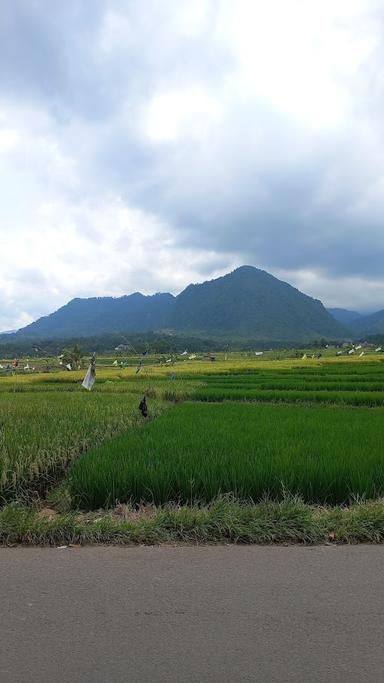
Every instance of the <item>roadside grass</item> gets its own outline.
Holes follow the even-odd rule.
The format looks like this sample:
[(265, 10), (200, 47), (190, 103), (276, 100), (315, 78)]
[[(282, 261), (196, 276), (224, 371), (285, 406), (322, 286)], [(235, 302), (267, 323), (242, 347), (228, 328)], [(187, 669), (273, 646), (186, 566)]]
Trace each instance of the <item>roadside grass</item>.
[(124, 545), (173, 543), (204, 544), (234, 543), (241, 544), (331, 544), (384, 543), (384, 503), (380, 501), (355, 503), (348, 507), (327, 508), (306, 505), (300, 499), (288, 498), (279, 502), (266, 499), (256, 505), (239, 502), (229, 497), (221, 497), (205, 507), (196, 505), (187, 507), (167, 506), (136, 511), (128, 507), (124, 510), (115, 511), (81, 514), (76, 513), (43, 515), (43, 510), (9, 505), (0, 510), (0, 545), (7, 546), (19, 544), (55, 546), (67, 545), (106, 544)]
[(136, 503), (147, 502), (158, 504), (192, 502), (197, 499), (207, 504), (221, 494), (231, 494), (240, 499), (262, 500), (265, 495), (277, 500), (283, 499), (286, 493), (300, 496), (308, 503), (337, 504), (350, 502), (355, 497), (378, 498), (384, 495), (384, 409), (332, 407), (276, 406), (241, 403), (201, 404), (189, 402), (177, 406), (140, 430), (133, 430), (90, 451), (73, 463), (68, 474), (68, 486), (74, 506), (84, 509), (107, 507), (130, 500)]

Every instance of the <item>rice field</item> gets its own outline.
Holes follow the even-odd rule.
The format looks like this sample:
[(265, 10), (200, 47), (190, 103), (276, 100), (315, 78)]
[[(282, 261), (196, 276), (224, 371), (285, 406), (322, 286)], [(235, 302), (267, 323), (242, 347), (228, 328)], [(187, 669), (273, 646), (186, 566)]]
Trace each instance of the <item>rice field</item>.
[[(130, 428), (138, 422), (137, 396), (128, 394), (99, 394), (56, 392), (50, 391), (35, 393), (0, 394), (0, 497), (8, 498), (12, 495), (19, 495), (24, 491), (48, 481), (66, 466), (68, 462), (89, 448)], [(155, 415), (159, 414), (161, 408), (160, 404), (153, 404), (151, 408)]]
[[(220, 354), (213, 363), (202, 357), (193, 361), (156, 359), (137, 375), (135, 363), (125, 368), (111, 367), (112, 358), (100, 362), (95, 388), (90, 394), (81, 388), (84, 371), (22, 373), (0, 377), (0, 500), (20, 498), (24, 491), (37, 491), (41, 495), (65, 476), (74, 507), (91, 508), (128, 501), (164, 503), (169, 502), (211, 501), (219, 495), (229, 493), (243, 499), (259, 500), (267, 495), (281, 499), (288, 493), (301, 495), (308, 503), (346, 503), (355, 497), (376, 498), (384, 495), (384, 432), (384, 364), (382, 357), (301, 359), (285, 357), (277, 360), (267, 355), (262, 359), (243, 354)], [(138, 412), (138, 402), (144, 393), (148, 398), (152, 420), (144, 423)]]
[(208, 387), (207, 389), (203, 389), (196, 392), (195, 397), (196, 401), (221, 402), (226, 400), (235, 401), (244, 401), (282, 403), (291, 403), (340, 404), (354, 406), (377, 406), (384, 405), (384, 394), (380, 392), (352, 391), (309, 391), (305, 390), (301, 391), (289, 390), (266, 390), (243, 389), (233, 388), (223, 389), (215, 387)]
[(144, 393), (150, 401), (150, 416), (155, 418), (172, 403), (184, 400), (201, 384), (197, 381), (185, 380), (174, 381), (165, 375), (156, 378), (145, 375), (135, 377), (133, 369), (126, 371), (103, 369), (97, 373), (97, 383), (90, 394), (81, 387), (84, 371), (5, 376), (0, 377), (0, 501), (19, 497), (32, 491), (43, 491), (62, 476), (68, 464), (89, 448), (139, 425), (142, 419), (138, 411), (139, 399)]
[(375, 498), (384, 495), (384, 409), (275, 406), (231, 403), (203, 404), (191, 402), (175, 407), (141, 430), (135, 430), (88, 453), (76, 461), (70, 471), (69, 484), (73, 502), (83, 508), (98, 508), (128, 501), (160, 504), (170, 501), (181, 503), (199, 501), (206, 503), (221, 494), (232, 494), (237, 498), (258, 501), (267, 496), (280, 500), (288, 493), (301, 496), (308, 503), (347, 503), (355, 497)]
[(205, 383), (193, 394), (196, 401), (218, 402), (227, 401), (241, 401), (269, 403), (338, 404), (342, 405), (371, 407), (384, 405), (384, 364), (377, 362), (369, 364), (324, 364), (316, 368), (296, 367), (289, 369), (282, 368), (268, 371), (261, 369), (257, 372), (241, 372), (229, 374), (212, 374), (199, 377)]

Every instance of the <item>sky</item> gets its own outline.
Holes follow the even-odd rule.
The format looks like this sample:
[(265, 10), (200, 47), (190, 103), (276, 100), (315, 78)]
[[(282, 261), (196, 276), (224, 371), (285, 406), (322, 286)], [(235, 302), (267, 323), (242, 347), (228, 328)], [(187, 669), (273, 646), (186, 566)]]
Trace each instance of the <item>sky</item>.
[(328, 305), (368, 312), (384, 308), (384, 0), (91, 0), (0, 0), (0, 330), (16, 329), (77, 297), (181, 291), (187, 284), (217, 277), (245, 264), (262, 268)]

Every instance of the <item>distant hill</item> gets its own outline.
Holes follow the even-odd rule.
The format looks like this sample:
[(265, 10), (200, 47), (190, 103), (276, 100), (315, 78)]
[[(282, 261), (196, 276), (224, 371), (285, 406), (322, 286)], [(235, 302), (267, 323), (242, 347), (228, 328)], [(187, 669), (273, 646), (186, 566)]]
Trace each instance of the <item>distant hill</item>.
[(329, 308), (328, 311), (333, 317), (349, 329), (351, 335), (358, 338), (384, 334), (384, 310), (383, 310), (367, 315), (344, 309), (338, 308)]
[(327, 311), (338, 321), (343, 324), (347, 326), (354, 323), (358, 321), (358, 319), (363, 318), (361, 314), (357, 312), (341, 308), (327, 308)]
[(56, 311), (23, 328), (13, 335), (7, 335), (1, 338), (2, 343), (22, 338), (52, 339), (56, 338), (85, 337), (121, 332), (172, 331), (180, 333), (260, 340), (299, 342), (322, 338), (337, 339), (347, 336), (351, 333), (325, 309), (321, 302), (302, 293), (297, 289), (262, 270), (249, 266), (242, 266), (231, 273), (217, 279), (199, 284), (190, 285), (176, 297), (170, 294), (157, 294), (149, 297), (138, 293), (116, 298), (106, 297), (83, 299), (74, 299)]
[(353, 329), (354, 333), (360, 336), (371, 336), (380, 334), (384, 334), (384, 309), (375, 313), (365, 316), (359, 318), (353, 322)]
[(132, 332), (139, 331), (143, 332), (156, 329), (166, 328), (174, 303), (174, 297), (170, 294), (156, 294), (152, 296), (145, 296), (140, 293), (136, 293), (116, 298), (110, 297), (103, 297), (83, 299), (75, 298), (52, 314), (41, 318), (18, 331), (17, 335), (40, 338), (46, 338), (90, 336), (123, 331)]

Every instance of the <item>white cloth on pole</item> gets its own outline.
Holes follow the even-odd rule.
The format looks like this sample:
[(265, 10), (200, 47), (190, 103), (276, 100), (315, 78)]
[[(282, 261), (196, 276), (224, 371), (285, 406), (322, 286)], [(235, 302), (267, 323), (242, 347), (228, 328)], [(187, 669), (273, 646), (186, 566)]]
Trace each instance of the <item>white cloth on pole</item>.
[(90, 392), (95, 382), (96, 376), (95, 368), (90, 364), (88, 370), (84, 379), (82, 383), (83, 388), (87, 389)]

